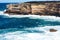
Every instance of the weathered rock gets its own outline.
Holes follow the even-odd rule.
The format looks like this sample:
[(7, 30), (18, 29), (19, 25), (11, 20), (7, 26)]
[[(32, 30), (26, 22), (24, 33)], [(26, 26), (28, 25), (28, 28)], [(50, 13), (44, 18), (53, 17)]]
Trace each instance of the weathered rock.
[[(19, 14), (26, 15), (24, 14), (29, 15), (29, 14), (36, 15), (47, 15), (60, 16), (60, 2), (56, 1), (58, 2), (54, 2), (52, 1), (50, 2), (27, 2), (19, 4), (9, 4), (7, 7), (7, 11), (4, 13), (9, 13), (9, 14), (11, 13), (16, 14), (14, 13)], [(9, 11), (8, 12), (8, 10), (9, 10)]]
[(50, 29), (49, 31), (52, 32), (56, 32), (58, 30), (54, 29)]

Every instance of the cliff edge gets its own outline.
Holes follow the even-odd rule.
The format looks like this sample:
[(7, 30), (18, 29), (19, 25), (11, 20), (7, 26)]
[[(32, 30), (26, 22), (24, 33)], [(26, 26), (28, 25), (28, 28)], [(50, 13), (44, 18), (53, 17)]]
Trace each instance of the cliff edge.
[(60, 16), (60, 2), (58, 1), (43, 1), (45, 2), (41, 1), (39, 2), (37, 1), (34, 1), (30, 2), (26, 2), (19, 4), (11, 4), (7, 5), (7, 11), (6, 9), (5, 13), (12, 14), (27, 15), (30, 15), (28, 14), (35, 15), (49, 15)]

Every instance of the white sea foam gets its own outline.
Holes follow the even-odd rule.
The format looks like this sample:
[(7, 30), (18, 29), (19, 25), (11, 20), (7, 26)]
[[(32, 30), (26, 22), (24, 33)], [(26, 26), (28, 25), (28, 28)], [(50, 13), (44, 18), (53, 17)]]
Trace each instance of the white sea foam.
[(0, 15), (9, 16), (8, 14), (4, 14), (4, 11), (0, 11)]
[(60, 17), (52, 16), (46, 16), (34, 15), (11, 15), (4, 13), (5, 9), (4, 11), (0, 11), (0, 15), (8, 16), (6, 17), (9, 18), (17, 18), (28, 17), (31, 19), (44, 19), (46, 21), (59, 21), (60, 23)]
[[(40, 31), (38, 30), (42, 31), (41, 30), (45, 31), (45, 33), (33, 33), (35, 32), (31, 33), (21, 33), (25, 31), (19, 31), (11, 32), (1, 35), (0, 36), (0, 40), (60, 40), (60, 26), (45, 26), (47, 27), (42, 27), (30, 28), (25, 29), (28, 30), (34, 30), (32, 29), (36, 30)], [(48, 30), (52, 28), (58, 30), (57, 32), (51, 32)]]

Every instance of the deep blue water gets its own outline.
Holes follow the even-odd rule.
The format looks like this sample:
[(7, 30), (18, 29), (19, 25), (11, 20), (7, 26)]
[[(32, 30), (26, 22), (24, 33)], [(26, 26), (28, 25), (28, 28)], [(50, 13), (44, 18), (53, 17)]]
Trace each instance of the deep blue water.
[(31, 19), (27, 17), (23, 18), (0, 18), (0, 29), (11, 28), (23, 28), (36, 27), (40, 27), (49, 26), (53, 26), (60, 25), (60, 22), (56, 21), (46, 21), (42, 19)]

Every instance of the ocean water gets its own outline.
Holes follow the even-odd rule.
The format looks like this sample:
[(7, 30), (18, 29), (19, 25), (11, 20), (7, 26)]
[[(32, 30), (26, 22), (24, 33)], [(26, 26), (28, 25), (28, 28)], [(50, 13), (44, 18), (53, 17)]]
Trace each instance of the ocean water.
[[(33, 15), (13, 15), (5, 14), (4, 12), (6, 9), (6, 5), (10, 3), (0, 3), (0, 40), (60, 40), (60, 17), (52, 16), (47, 16)], [(48, 30), (52, 28), (57, 30), (57, 32), (51, 32)]]

